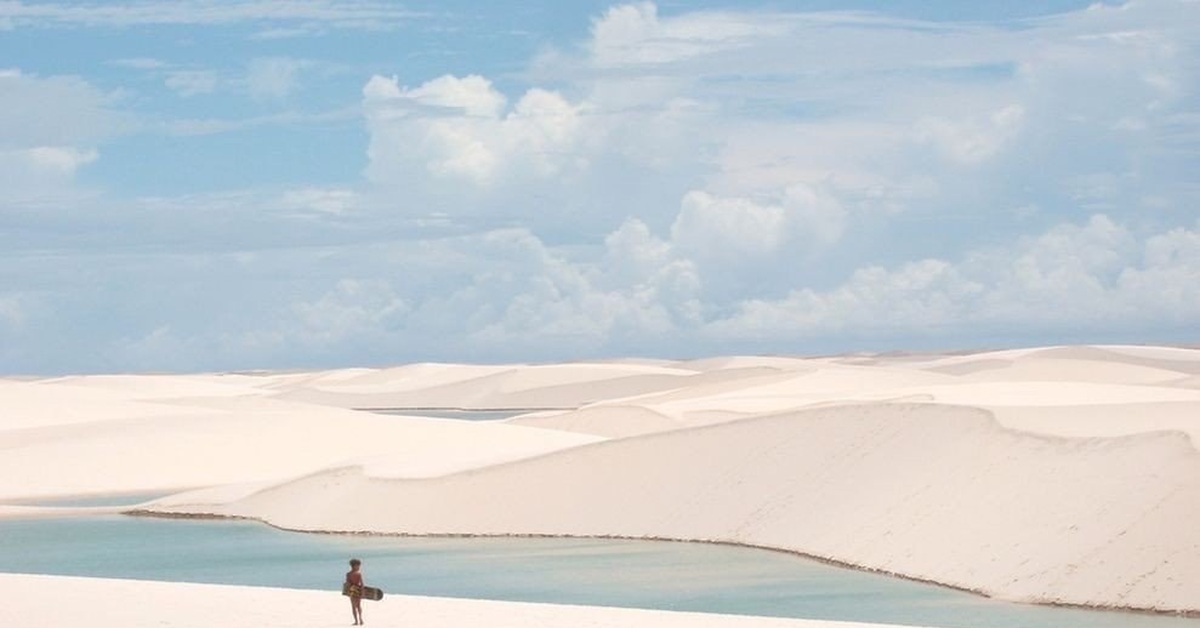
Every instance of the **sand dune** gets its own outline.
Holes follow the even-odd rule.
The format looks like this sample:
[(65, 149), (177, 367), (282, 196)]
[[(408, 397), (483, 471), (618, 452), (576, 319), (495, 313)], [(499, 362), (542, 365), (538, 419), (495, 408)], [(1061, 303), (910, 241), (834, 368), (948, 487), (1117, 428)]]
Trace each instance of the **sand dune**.
[[(784, 549), (1014, 600), (1200, 613), (1200, 600), (1189, 586), (1200, 581), (1200, 452), (1200, 350), (1165, 347), (1070, 346), (959, 354), (897, 354), (787, 358), (728, 357), (675, 362), (636, 360), (556, 365), (422, 365), (303, 373), (99, 377), (0, 383), (0, 435), (0, 498), (199, 487), (148, 506), (155, 512), (252, 516), (289, 528), (417, 534), (526, 534), (624, 536), (731, 542)], [(376, 406), (558, 408), (503, 421), (472, 422), (368, 414), (347, 408)], [(0, 508), (0, 516), (33, 516), (36, 507)], [(35, 475), (28, 471), (44, 460), (72, 460)]]
[[(279, 480), (374, 456), (388, 456), (393, 473), (423, 476), (500, 462), (597, 440), (592, 436), (495, 423), (473, 425), (447, 420), (391, 417), (271, 399), (257, 387), (243, 388), (240, 396), (167, 398), (165, 390), (179, 389), (175, 376), (143, 376), (140, 387), (95, 390), (46, 381), (36, 393), (28, 392), (39, 384), (0, 397), (0, 416), (6, 417), (0, 433), (0, 499), (181, 490), (222, 484)], [(154, 403), (139, 401), (154, 396)]]
[(981, 410), (929, 404), (825, 408), (611, 441), (428, 480), (388, 480), (369, 477), (356, 468), (339, 469), (270, 488), (231, 504), (211, 508), (183, 504), (167, 510), (257, 517), (291, 529), (464, 534), (606, 535), (719, 541), (786, 549), (1020, 601), (1061, 603), (1185, 610), (1196, 601), (1190, 584), (1200, 580), (1200, 561), (1185, 559), (1195, 545), (1194, 534), (1163, 534), (1200, 514), (1200, 457), (1187, 438), (1170, 432), (1115, 439), (1066, 440), (1007, 431)]
[[(524, 425), (615, 438), (678, 429), (682, 427), (680, 421), (645, 407), (633, 405), (606, 404), (598, 406), (569, 411), (533, 412), (508, 420), (510, 424)], [(727, 420), (731, 418), (729, 414), (721, 414), (718, 420)]]
[(640, 363), (580, 363), (557, 365), (510, 365), (481, 367), (466, 365), (420, 365), (415, 368), (390, 369), (389, 377), (362, 377), (333, 385), (307, 386), (282, 394), (283, 398), (348, 408), (545, 408), (575, 407), (595, 400), (635, 394), (674, 386), (677, 379), (693, 375), (694, 371)]

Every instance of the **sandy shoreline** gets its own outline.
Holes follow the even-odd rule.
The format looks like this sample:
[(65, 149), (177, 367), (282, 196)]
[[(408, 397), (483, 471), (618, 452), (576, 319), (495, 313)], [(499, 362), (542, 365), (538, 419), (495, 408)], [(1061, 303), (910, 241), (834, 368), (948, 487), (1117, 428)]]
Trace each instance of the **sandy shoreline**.
[[(126, 628), (169, 626), (176, 628), (330, 628), (350, 624), (348, 602), (336, 592), (257, 587), (9, 574), (0, 574), (0, 590), (6, 593), (5, 604), (0, 605), (0, 624), (7, 626), (35, 625), (41, 628), (75, 628), (81, 626), (119, 626)], [(528, 628), (640, 628), (652, 626), (662, 628), (872, 628), (872, 624), (586, 606), (544, 604), (394, 595), (387, 595), (380, 602), (365, 602), (364, 617), (368, 626), (436, 626), (444, 628)]]
[[(676, 539), (763, 547), (1019, 602), (1195, 614), (1200, 604), (1189, 584), (1200, 581), (1200, 534), (1192, 525), (1200, 511), (1200, 350), (1171, 347), (1080, 346), (965, 354), (799, 358), (745, 356), (676, 362), (640, 360), (541, 365), (419, 365), (313, 372), (0, 379), (0, 503), (0, 518), (139, 510), (165, 515), (245, 517), (286, 529), (421, 535), (567, 536)], [(536, 411), (504, 421), (468, 421), (354, 411), (362, 407), (575, 408)], [(39, 507), (18, 500), (153, 491), (173, 494), (135, 506)], [(71, 460), (69, 465), (41, 465), (45, 460)]]

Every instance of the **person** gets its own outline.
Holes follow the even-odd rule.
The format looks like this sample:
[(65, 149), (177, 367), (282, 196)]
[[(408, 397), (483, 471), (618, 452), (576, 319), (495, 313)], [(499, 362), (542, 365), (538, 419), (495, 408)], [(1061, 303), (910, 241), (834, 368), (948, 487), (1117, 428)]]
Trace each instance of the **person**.
[(354, 625), (363, 625), (362, 608), (361, 604), (362, 598), (362, 588), (364, 585), (363, 577), (360, 570), (361, 566), (361, 561), (356, 558), (352, 558), (349, 562), (351, 569), (346, 573), (345, 584), (349, 597), (354, 618)]

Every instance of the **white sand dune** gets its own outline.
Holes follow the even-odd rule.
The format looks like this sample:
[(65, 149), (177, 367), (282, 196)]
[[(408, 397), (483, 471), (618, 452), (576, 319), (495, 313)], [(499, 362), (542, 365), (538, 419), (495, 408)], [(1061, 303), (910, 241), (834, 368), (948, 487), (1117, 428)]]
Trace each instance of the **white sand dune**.
[[(123, 628), (330, 628), (350, 625), (347, 600), (334, 592), (273, 588), (0, 574), (0, 590), (6, 594), (0, 609), (0, 625), (46, 628), (77, 628), (81, 626), (111, 626)], [(364, 602), (364, 620), (371, 626), (433, 626), (445, 628), (870, 628), (867, 624), (645, 610), (391, 595), (378, 602)]]
[(6, 417), (0, 433), (0, 499), (177, 490), (223, 484), (285, 479), (328, 467), (386, 454), (393, 474), (436, 475), (595, 441), (593, 436), (494, 423), (476, 425), (437, 419), (392, 417), (272, 399), (256, 387), (243, 387), (240, 396), (190, 397), (195, 391), (185, 387), (185, 397), (170, 399), (164, 391), (180, 389), (176, 376), (142, 376), (141, 386), (95, 389), (57, 382), (28, 383), (0, 397), (0, 416)]
[[(681, 421), (646, 407), (637, 405), (602, 404), (571, 411), (555, 411), (530, 413), (509, 419), (508, 423), (616, 438), (678, 429), (684, 426)], [(734, 418), (739, 415), (721, 413), (713, 422)]]
[(588, 363), (553, 365), (512, 365), (490, 366), (427, 364), (391, 369), (386, 377), (369, 376), (316, 386), (305, 386), (283, 394), (282, 398), (349, 408), (549, 408), (574, 407), (596, 400), (641, 393), (673, 386), (678, 379), (692, 375), (694, 371), (648, 364), (647, 363)]
[(1196, 600), (1192, 584), (1200, 580), (1200, 561), (1183, 559), (1193, 550), (1195, 534), (1163, 534), (1200, 514), (1200, 457), (1186, 437), (1172, 433), (1074, 441), (1006, 431), (983, 411), (940, 404), (841, 406), (611, 441), (428, 480), (390, 480), (370, 477), (353, 468), (334, 470), (274, 487), (225, 506), (179, 505), (165, 510), (257, 517), (290, 529), (404, 533), (572, 535), (691, 539), (781, 548), (1020, 601), (1123, 606), (1186, 611)]
[[(1068, 346), (963, 354), (893, 354), (813, 357), (734, 357), (674, 362), (635, 360), (555, 365), (418, 365), (305, 373), (96, 377), (0, 383), (0, 499), (195, 488), (148, 505), (155, 512), (249, 516), (293, 529), (422, 534), (529, 534), (646, 537), (727, 542), (778, 548), (1014, 600), (1199, 613), (1200, 517), (1200, 350), (1168, 347)], [(471, 422), (363, 413), (349, 408), (380, 407), (555, 408), (504, 421)], [(35, 516), (37, 508), (9, 506), (0, 516)]]

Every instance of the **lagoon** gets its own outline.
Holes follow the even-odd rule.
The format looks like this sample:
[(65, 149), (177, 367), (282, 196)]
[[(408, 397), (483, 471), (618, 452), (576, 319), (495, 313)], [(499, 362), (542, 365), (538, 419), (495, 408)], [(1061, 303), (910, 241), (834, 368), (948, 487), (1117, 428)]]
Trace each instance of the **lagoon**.
[(0, 571), (337, 590), (350, 556), (362, 558), (368, 582), (392, 593), (613, 606), (937, 626), (993, 628), (1200, 628), (1200, 619), (1043, 607), (999, 602), (959, 591), (833, 566), (782, 552), (713, 544), (603, 539), (398, 537), (291, 533), (249, 521), (155, 519), (114, 515), (104, 516), (0, 521)]

